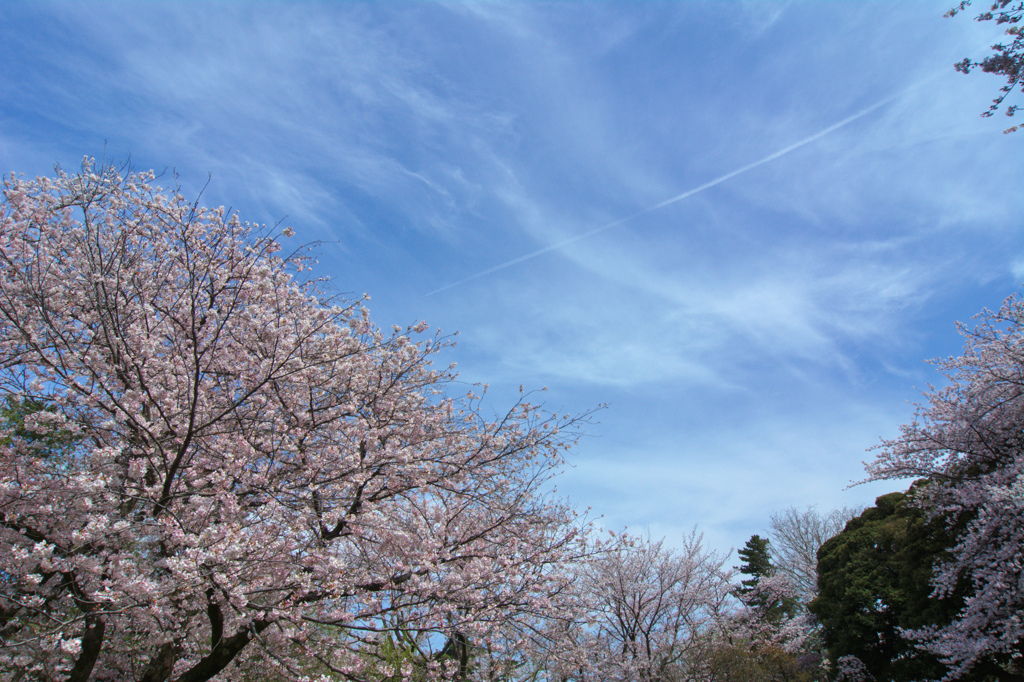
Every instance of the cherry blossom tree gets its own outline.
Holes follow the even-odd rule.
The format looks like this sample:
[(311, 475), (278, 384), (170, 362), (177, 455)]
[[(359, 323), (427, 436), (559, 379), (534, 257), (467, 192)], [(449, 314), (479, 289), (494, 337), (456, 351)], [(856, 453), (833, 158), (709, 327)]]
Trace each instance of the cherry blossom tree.
[[(524, 398), (506, 416), (484, 418), (478, 395), (449, 396), (454, 374), (429, 362), (450, 340), (439, 335), (423, 338), (425, 323), (386, 333), (374, 326), (361, 303), (337, 300), (305, 273), (311, 262), (300, 252), (284, 255), (281, 235), (155, 187), (153, 174), (123, 174), (86, 161), (80, 173), (26, 181), (13, 176), (4, 181), (0, 218), (0, 389), (19, 410), (9, 410), (0, 434), (0, 668), (18, 679), (194, 682), (211, 679), (366, 679), (379, 674), (387, 652), (374, 656), (389, 636), (412, 653), (386, 674), (408, 678), (413, 661), (424, 678), (467, 676), (447, 642), (486, 643), (496, 630), (544, 616), (550, 596), (566, 588), (562, 561), (576, 552), (579, 533), (572, 512), (545, 494), (581, 419), (547, 414)], [(516, 647), (514, 636), (494, 640)]]
[(740, 553), (745, 562), (740, 568), (741, 574), (752, 575), (754, 579), (744, 580), (732, 591), (739, 602), (738, 608), (729, 609), (714, 632), (710, 647), (708, 682), (735, 682), (752, 679), (784, 682), (810, 682), (821, 677), (821, 656), (817, 651), (815, 619), (799, 606), (800, 590), (788, 574), (778, 571), (768, 560), (771, 543), (755, 534)]
[(770, 529), (768, 534), (772, 563), (777, 571), (788, 577), (794, 587), (795, 599), (804, 606), (812, 601), (817, 591), (817, 553), (824, 542), (841, 532), (848, 521), (857, 516), (861, 510), (842, 508), (822, 513), (813, 508), (799, 509), (794, 506), (770, 514)]
[[(988, 111), (984, 112), (981, 116), (990, 117), (1004, 104), (1004, 100), (1017, 88), (1024, 91), (1024, 29), (1018, 24), (1024, 17), (1024, 3), (1019, 0), (994, 0), (987, 11), (983, 11), (975, 17), (978, 22), (995, 21), (997, 25), (1008, 24), (1003, 34), (1009, 37), (1009, 43), (998, 43), (992, 46), (993, 54), (978, 62), (965, 58), (955, 65), (956, 70), (965, 74), (978, 67), (984, 72), (1003, 76), (1006, 80), (1006, 84), (1000, 88), (1000, 95), (994, 99)], [(963, 0), (959, 5), (949, 10), (945, 15), (951, 18), (971, 5), (971, 0)], [(1005, 110), (1005, 114), (1010, 117), (1014, 116), (1020, 105), (1008, 105)], [(1014, 125), (1004, 131), (1004, 133), (1016, 132), (1021, 126)]]
[(927, 406), (920, 407), (914, 420), (903, 427), (900, 437), (884, 443), (868, 471), (872, 479), (925, 478), (931, 482), (917, 497), (933, 516), (945, 515), (957, 529), (957, 540), (950, 557), (935, 569), (933, 584), (937, 598), (956, 593), (958, 586), (968, 585), (969, 594), (964, 607), (950, 624), (919, 629), (905, 633), (950, 666), (949, 679), (965, 678), (976, 668), (995, 666), (999, 680), (1024, 680), (1024, 529), (1020, 501), (1024, 465), (1024, 299), (1018, 293), (1006, 299), (998, 312), (982, 311), (974, 328), (958, 325), (966, 343), (963, 355), (936, 362), (950, 383), (944, 388), (930, 390)]
[(622, 534), (594, 552), (593, 556), (580, 565), (573, 592), (577, 600), (577, 622), (565, 622), (560, 632), (548, 633), (552, 649), (548, 661), (549, 679), (583, 681), (665, 682), (692, 678), (691, 673), (702, 669), (705, 642), (730, 606), (731, 574), (724, 568), (725, 558), (703, 548), (702, 536), (693, 531), (675, 552), (661, 542)]
[(836, 682), (875, 682), (876, 679), (859, 659), (854, 656), (846, 656), (837, 660), (836, 666), (837, 668)]
[(759, 579), (756, 585), (744, 593), (738, 593), (742, 608), (731, 614), (726, 631), (729, 638), (746, 640), (756, 645), (770, 646), (792, 654), (800, 653), (810, 634), (810, 620), (806, 614), (796, 609), (798, 590), (786, 574), (772, 574)]

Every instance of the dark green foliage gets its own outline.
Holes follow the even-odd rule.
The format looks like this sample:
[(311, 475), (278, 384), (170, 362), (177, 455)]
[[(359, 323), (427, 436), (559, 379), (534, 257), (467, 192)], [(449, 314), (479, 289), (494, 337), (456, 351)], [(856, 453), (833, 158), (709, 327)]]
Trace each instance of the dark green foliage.
[(842, 532), (824, 543), (818, 553), (818, 596), (810, 605), (810, 611), (818, 618), (831, 661), (851, 654), (860, 659), (877, 680), (910, 681), (941, 678), (947, 669), (933, 655), (918, 650), (899, 634), (898, 628), (917, 628), (930, 624), (949, 623), (963, 604), (963, 591), (940, 601), (932, 596), (931, 576), (933, 567), (955, 543), (942, 518), (928, 521), (923, 511), (912, 504), (913, 486), (908, 493), (893, 493), (877, 498), (876, 505), (850, 521)]
[(755, 649), (745, 646), (728, 645), (724, 644), (710, 652), (708, 658), (708, 681), (716, 682), (815, 682), (818, 662), (814, 660), (809, 664), (800, 656), (784, 651), (778, 647), (762, 647)]
[(741, 582), (741, 587), (735, 592), (744, 602), (758, 611), (762, 619), (767, 623), (778, 624), (783, 618), (795, 616), (798, 606), (796, 600), (788, 596), (783, 596), (772, 590), (760, 590), (761, 580), (776, 575), (776, 568), (771, 562), (769, 540), (754, 534), (737, 553), (744, 563), (737, 567), (742, 574), (752, 576)]
[(742, 549), (738, 550), (738, 556), (745, 562), (737, 568), (742, 574), (751, 576), (751, 578), (740, 582), (743, 587), (739, 590), (740, 594), (748, 594), (756, 587), (762, 578), (771, 576), (774, 572), (770, 560), (769, 543), (768, 539), (762, 538), (758, 535), (753, 535)]
[(46, 459), (56, 456), (68, 457), (79, 439), (66, 429), (34, 429), (26, 426), (26, 417), (47, 411), (47, 405), (42, 401), (32, 398), (19, 398), (8, 394), (0, 404), (0, 443), (10, 443), (14, 441), (24, 444), (31, 448), (39, 458)]

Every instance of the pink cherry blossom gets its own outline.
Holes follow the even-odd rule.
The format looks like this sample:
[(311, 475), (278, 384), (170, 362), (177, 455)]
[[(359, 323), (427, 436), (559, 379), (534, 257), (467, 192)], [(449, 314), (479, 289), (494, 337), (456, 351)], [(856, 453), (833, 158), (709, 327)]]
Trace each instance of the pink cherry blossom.
[(554, 621), (546, 633), (545, 646), (540, 647), (549, 678), (579, 682), (652, 682), (670, 679), (702, 679), (706, 640), (714, 634), (731, 604), (731, 574), (723, 567), (725, 558), (705, 549), (700, 534), (692, 533), (675, 552), (662, 542), (621, 534), (594, 548), (592, 555), (576, 564), (576, 577), (560, 611), (567, 616), (561, 621)]
[(951, 557), (937, 568), (932, 582), (938, 597), (955, 592), (959, 583), (969, 585), (971, 593), (963, 609), (949, 626), (925, 628), (905, 633), (952, 666), (948, 679), (961, 679), (979, 665), (996, 666), (1002, 679), (1024, 680), (1024, 558), (1024, 516), (1018, 503), (1024, 469), (1024, 298), (1017, 294), (1006, 299), (998, 312), (982, 311), (974, 328), (959, 325), (966, 344), (963, 355), (935, 362), (950, 383), (927, 394), (928, 402), (895, 440), (886, 442), (868, 470), (873, 479), (926, 478), (931, 483), (921, 488), (921, 502), (935, 514), (944, 514), (963, 528)]
[(151, 186), (152, 173), (123, 175), (86, 161), (80, 174), (4, 182), (0, 226), (0, 387), (13, 405), (34, 405), (18, 428), (7, 422), (0, 438), (0, 669), (23, 679), (84, 680), (331, 679), (363, 679), (376, 669), (385, 637), (398, 638), (421, 676), (442, 676), (453, 667), (438, 651), (446, 641), (515, 646), (514, 638), (496, 636), (544, 617), (552, 598), (567, 586), (562, 559), (578, 554), (579, 528), (570, 509), (545, 494), (580, 418), (549, 415), (523, 398), (506, 416), (484, 418), (478, 396), (448, 397), (454, 373), (433, 368), (430, 358), (452, 343), (444, 336), (423, 337), (425, 322), (386, 334), (373, 325), (361, 301), (341, 301), (302, 273), (311, 263), (300, 253), (286, 257), (269, 231)]

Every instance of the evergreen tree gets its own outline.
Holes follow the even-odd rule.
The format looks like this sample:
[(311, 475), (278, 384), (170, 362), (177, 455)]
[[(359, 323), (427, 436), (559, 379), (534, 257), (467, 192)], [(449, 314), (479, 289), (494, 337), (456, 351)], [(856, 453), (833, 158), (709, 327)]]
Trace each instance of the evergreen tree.
[[(920, 649), (900, 634), (903, 629), (947, 624), (963, 605), (962, 590), (943, 599), (935, 599), (930, 581), (934, 563), (946, 554), (955, 541), (942, 518), (929, 519), (913, 502), (914, 494), (928, 483), (918, 482), (906, 493), (897, 492), (878, 497), (875, 505), (850, 521), (842, 532), (825, 543), (818, 553), (819, 594), (809, 607), (821, 624), (830, 660), (837, 661), (854, 655), (876, 679), (897, 682), (940, 678), (949, 671), (935, 655)], [(983, 673), (963, 679), (984, 680), (989, 678)]]
[(755, 534), (749, 539), (744, 547), (738, 551), (738, 555), (744, 562), (738, 568), (741, 574), (751, 577), (741, 581), (741, 586), (735, 593), (746, 603), (761, 611), (763, 618), (769, 622), (776, 623), (784, 617), (791, 617), (796, 611), (796, 602), (791, 597), (782, 598), (773, 590), (760, 590), (762, 580), (774, 576), (776, 572), (775, 566), (771, 563), (770, 552), (770, 541)]
[(748, 579), (741, 581), (742, 588), (737, 591), (741, 594), (747, 594), (754, 590), (762, 578), (771, 576), (774, 572), (770, 559), (769, 540), (755, 534), (749, 539), (744, 547), (738, 551), (738, 556), (745, 562), (737, 568), (742, 574), (752, 576)]

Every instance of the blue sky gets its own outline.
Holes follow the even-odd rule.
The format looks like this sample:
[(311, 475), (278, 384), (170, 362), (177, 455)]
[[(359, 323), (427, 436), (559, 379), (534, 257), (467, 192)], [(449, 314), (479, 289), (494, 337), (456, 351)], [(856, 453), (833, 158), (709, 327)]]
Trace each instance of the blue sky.
[(1024, 282), (1024, 133), (1002, 136), (1007, 118), (979, 118), (1002, 83), (996, 76), (956, 74), (951, 65), (965, 56), (980, 58), (999, 37), (995, 25), (942, 17), (949, 2), (428, 2), (0, 3), (0, 171), (48, 175), (55, 163), (74, 170), (85, 154), (179, 173), (183, 187), (210, 205), (233, 206), (245, 220), (292, 225), (296, 242), (321, 241), (319, 269), (339, 291), (370, 295), (372, 315), (381, 326), (421, 320), (461, 335), (452, 356), (466, 381), (489, 383), (492, 409), (508, 408), (518, 387), (547, 388), (546, 405), (561, 412), (580, 412), (607, 402), (576, 450), (559, 490), (615, 528), (625, 525), (676, 541), (696, 524), (715, 548), (740, 547), (779, 508), (865, 505), (894, 484), (846, 487), (862, 477), (866, 449), (895, 434), (935, 375), (925, 359), (960, 352), (954, 322), (997, 305)]

